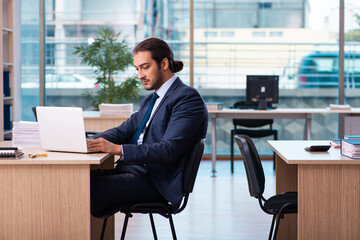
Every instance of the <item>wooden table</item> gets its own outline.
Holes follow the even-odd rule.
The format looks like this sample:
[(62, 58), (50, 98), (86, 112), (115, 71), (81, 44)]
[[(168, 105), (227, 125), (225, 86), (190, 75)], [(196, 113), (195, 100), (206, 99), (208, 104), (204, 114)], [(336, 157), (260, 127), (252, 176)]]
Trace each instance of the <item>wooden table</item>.
[(311, 139), (311, 118), (313, 113), (326, 113), (330, 112), (324, 108), (315, 109), (317, 108), (302, 109), (292, 108), (293, 109), (279, 108), (278, 109), (266, 110), (242, 109), (235, 109), (213, 110), (208, 110), (211, 116), (212, 128), (211, 145), (212, 143), (212, 173), (214, 177), (216, 170), (216, 119), (221, 118), (228, 118), (232, 119), (236, 118), (241, 119), (305, 119), (304, 135), (304, 139)]
[(83, 112), (84, 118), (85, 131), (91, 131), (102, 132), (108, 129), (119, 126), (119, 125), (125, 121), (129, 117), (109, 116), (100, 116), (100, 112), (96, 111), (85, 111)]
[(303, 149), (307, 146), (318, 144), (329, 144), (329, 141), (268, 141), (268, 145), (276, 152), (276, 190), (277, 194), (285, 191), (298, 191), (298, 215), (286, 215), (281, 222), (279, 230), (278, 239), (344, 239), (348, 240), (360, 238), (360, 160), (355, 160), (342, 156), (339, 149), (330, 148), (329, 152), (308, 152)]
[[(102, 223), (102, 219), (91, 218), (90, 209), (90, 168), (110, 168), (114, 166), (114, 159), (112, 155), (103, 153), (89, 154), (82, 154), (55, 152), (50, 152), (40, 149), (23, 149), (25, 156), (19, 159), (0, 159), (0, 239), (34, 239), (38, 240), (61, 239), (99, 239)], [(106, 239), (114, 239), (114, 221), (112, 217)], [(28, 153), (44, 153), (48, 153), (48, 157), (39, 157), (32, 159), (28, 158)], [(11, 142), (1, 142), (0, 146), (11, 146)]]

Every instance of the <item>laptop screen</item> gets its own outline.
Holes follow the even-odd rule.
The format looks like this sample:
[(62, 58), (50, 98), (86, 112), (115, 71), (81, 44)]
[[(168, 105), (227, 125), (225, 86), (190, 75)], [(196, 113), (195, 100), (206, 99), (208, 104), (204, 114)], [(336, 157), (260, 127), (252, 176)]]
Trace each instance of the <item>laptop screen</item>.
[(46, 150), (70, 152), (75, 152), (86, 153), (87, 151), (84, 123), (82, 108), (78, 107), (52, 107), (38, 106), (36, 109), (39, 126), (40, 138), (41, 143), (41, 147)]

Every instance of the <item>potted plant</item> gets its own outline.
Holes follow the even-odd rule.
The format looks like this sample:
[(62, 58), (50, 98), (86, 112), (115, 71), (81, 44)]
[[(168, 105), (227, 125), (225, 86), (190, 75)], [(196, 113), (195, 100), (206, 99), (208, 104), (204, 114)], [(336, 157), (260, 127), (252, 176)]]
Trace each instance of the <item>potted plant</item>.
[(115, 34), (113, 30), (109, 27), (100, 27), (97, 32), (97, 36), (91, 44), (85, 46), (81, 45), (75, 46), (76, 51), (73, 53), (79, 55), (82, 59), (81, 64), (87, 64), (95, 69), (94, 72), (96, 76), (96, 84), (98, 85), (98, 89), (95, 95), (89, 92), (86, 93), (86, 96), (90, 97), (92, 101), (91, 104), (95, 110), (99, 110), (99, 104), (104, 103), (118, 103), (127, 102), (138, 97), (139, 93), (139, 82), (135, 76), (130, 77), (118, 84), (114, 79), (114, 75), (120, 71), (125, 71), (127, 67), (133, 64), (133, 58), (132, 53), (124, 39), (120, 41), (119, 37), (120, 33)]

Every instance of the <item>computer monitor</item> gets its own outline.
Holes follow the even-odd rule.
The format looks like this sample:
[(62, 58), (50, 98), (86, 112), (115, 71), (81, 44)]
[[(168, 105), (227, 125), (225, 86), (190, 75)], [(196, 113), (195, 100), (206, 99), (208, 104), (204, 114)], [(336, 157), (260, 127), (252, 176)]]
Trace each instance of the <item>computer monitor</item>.
[(278, 86), (279, 76), (277, 75), (247, 75), (246, 96), (246, 102), (250, 104), (251, 103), (258, 103), (258, 109), (264, 110), (273, 103), (278, 103), (278, 94), (279, 90)]

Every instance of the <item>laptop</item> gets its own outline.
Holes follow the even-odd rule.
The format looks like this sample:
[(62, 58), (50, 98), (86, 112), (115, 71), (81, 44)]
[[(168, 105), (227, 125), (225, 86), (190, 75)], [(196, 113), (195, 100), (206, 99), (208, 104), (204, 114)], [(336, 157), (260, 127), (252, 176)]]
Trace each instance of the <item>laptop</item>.
[(87, 153), (87, 148), (83, 114), (82, 108), (78, 107), (57, 107), (37, 106), (36, 110), (39, 127), (40, 139), (42, 149), (54, 151), (68, 152)]

